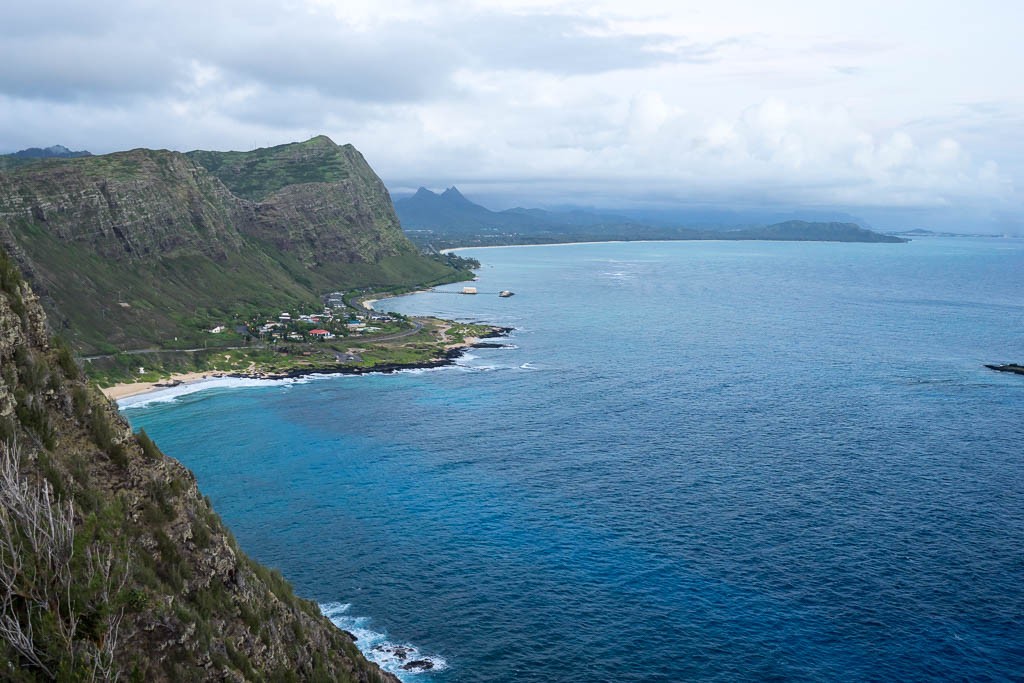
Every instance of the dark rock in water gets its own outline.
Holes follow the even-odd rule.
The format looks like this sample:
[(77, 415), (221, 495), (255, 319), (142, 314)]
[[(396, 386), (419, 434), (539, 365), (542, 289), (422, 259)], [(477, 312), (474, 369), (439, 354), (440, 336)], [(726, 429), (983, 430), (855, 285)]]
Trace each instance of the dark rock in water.
[(342, 629), (342, 632), (349, 636), (353, 642), (356, 642), (358, 639), (356, 635), (349, 631)]
[(1024, 375), (1024, 365), (1016, 364), (1006, 364), (1002, 365), (986, 364), (985, 367), (998, 371)]
[(428, 670), (432, 669), (434, 665), (432, 661), (424, 659), (414, 660), (403, 665), (403, 670), (411, 671), (416, 670)]
[(402, 646), (378, 645), (373, 648), (373, 650), (389, 654), (400, 660), (404, 660), (413, 652), (412, 648)]

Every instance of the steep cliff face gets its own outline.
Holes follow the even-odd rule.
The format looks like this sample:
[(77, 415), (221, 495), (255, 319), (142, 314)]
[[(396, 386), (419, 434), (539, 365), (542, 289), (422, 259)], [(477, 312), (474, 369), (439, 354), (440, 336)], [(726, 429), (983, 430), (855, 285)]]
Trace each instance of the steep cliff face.
[(325, 136), (319, 136), (304, 143), (285, 145), (248, 152), (190, 152), (188, 156), (202, 164), (236, 194), (256, 202), (257, 219), (250, 229), (255, 236), (273, 243), (279, 248), (296, 254), (305, 265), (314, 268), (328, 262), (378, 262), (388, 257), (415, 253), (415, 248), (404, 236), (386, 188), (357, 150), (350, 145), (338, 146)]
[(201, 329), (266, 312), (315, 305), (322, 292), (349, 287), (407, 285), (454, 278), (454, 270), (419, 255), (402, 233), (386, 189), (356, 149), (321, 139), (246, 153), (193, 152), (187, 155), (167, 151), (139, 150), (94, 157), (40, 161), (0, 174), (0, 244), (17, 260), (48, 309), (52, 320), (84, 353), (166, 345), (175, 339), (202, 344)]
[(105, 156), (45, 163), (27, 167), (14, 174), (0, 174), (0, 215), (7, 242), (17, 241), (19, 230), (44, 232), (61, 242), (81, 246), (108, 260), (137, 261), (193, 253), (223, 260), (226, 254), (243, 246), (238, 228), (253, 211), (203, 169), (183, 155), (170, 152), (139, 149)]
[(6, 680), (106, 680), (117, 676), (133, 680), (253, 680), (396, 681), (360, 656), (350, 637), (329, 624), (314, 604), (296, 597), (282, 577), (246, 557), (199, 491), (192, 473), (165, 455), (145, 435), (135, 436), (113, 406), (83, 381), (67, 349), (48, 340), (43, 310), (8, 258), (0, 251), (0, 678)]

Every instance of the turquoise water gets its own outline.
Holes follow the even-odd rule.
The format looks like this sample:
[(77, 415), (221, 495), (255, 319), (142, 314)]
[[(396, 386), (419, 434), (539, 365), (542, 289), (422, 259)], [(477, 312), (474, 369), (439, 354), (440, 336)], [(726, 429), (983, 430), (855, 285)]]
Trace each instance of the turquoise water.
[[(223, 386), (125, 404), (126, 415), (190, 468), (249, 554), (283, 571), (301, 594), (318, 600), (336, 623), (356, 632), (365, 651), (394, 670), (414, 658), (431, 660), (434, 671), (402, 674), (407, 681), (1018, 680), (1024, 677), (1024, 377), (994, 373), (981, 364), (1024, 360), (1024, 240), (934, 238), (901, 245), (766, 243), (632, 243), (465, 250), (482, 262), (478, 297), (428, 293), (381, 302), (377, 307), (513, 326), (508, 349), (476, 349), (456, 367), (385, 375)], [(402, 659), (393, 646), (416, 647)]]

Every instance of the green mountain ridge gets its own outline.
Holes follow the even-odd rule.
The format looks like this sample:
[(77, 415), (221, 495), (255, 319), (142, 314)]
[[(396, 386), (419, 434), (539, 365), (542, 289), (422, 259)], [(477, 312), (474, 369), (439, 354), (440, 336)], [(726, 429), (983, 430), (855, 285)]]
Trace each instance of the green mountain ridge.
[(203, 342), (206, 327), (243, 319), (260, 312), (317, 307), (322, 293), (360, 287), (400, 287), (459, 279), (463, 274), (423, 256), (403, 234), (386, 189), (358, 151), (320, 136), (309, 141), (249, 152), (178, 152), (142, 149), (74, 159), (48, 159), (0, 172), (0, 245), (15, 258), (42, 299), (53, 323), (83, 354)]
[(164, 454), (144, 434), (134, 435), (115, 407), (85, 381), (67, 348), (49, 338), (44, 311), (12, 261), (0, 249), (0, 679), (7, 681), (331, 681), (397, 683), (397, 679), (364, 659), (350, 636), (334, 627), (313, 603), (297, 597), (282, 576), (247, 557), (197, 488), (194, 474)]
[(80, 151), (73, 151), (62, 145), (57, 144), (46, 148), (29, 148), (8, 154), (0, 154), (0, 171), (9, 170), (28, 165), (37, 164), (49, 159), (60, 158), (74, 158), (92, 156), (90, 152), (84, 150)]
[(517, 208), (500, 211), (492, 211), (469, 200), (453, 186), (438, 194), (421, 187), (414, 195), (395, 201), (396, 210), (411, 238), (421, 245), (440, 249), (457, 246), (480, 246), (614, 240), (754, 240), (857, 242), (906, 242), (903, 238), (877, 233), (852, 222), (791, 220), (769, 225), (748, 225), (737, 227), (722, 225), (691, 226), (672, 224), (654, 224), (616, 213), (601, 211), (553, 211)]

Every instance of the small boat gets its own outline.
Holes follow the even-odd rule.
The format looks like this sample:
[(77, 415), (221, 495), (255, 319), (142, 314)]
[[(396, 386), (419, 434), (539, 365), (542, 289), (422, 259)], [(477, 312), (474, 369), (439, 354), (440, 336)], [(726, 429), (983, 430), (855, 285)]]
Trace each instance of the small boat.
[(508, 290), (503, 290), (499, 293), (499, 297), (506, 298), (513, 296), (514, 294), (512, 291)]

